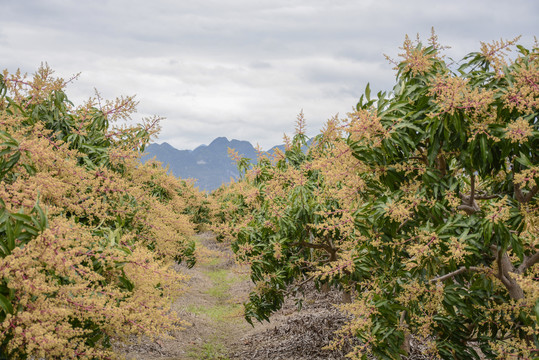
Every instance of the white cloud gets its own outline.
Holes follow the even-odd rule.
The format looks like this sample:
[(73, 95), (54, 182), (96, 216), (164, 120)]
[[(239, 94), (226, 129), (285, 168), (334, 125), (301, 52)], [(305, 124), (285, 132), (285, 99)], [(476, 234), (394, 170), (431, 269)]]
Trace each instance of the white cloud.
[(384, 61), (383, 52), (395, 57), (406, 33), (413, 36), (418, 32), (426, 39), (430, 34), (430, 28), (434, 26), (442, 43), (453, 46), (448, 54), (456, 59), (479, 48), (479, 42), (524, 35), (522, 42), (531, 45), (539, 18), (539, 3), (525, 0), (491, 0), (439, 2), (428, 0), (391, 1), (387, 0), (352, 1), (348, 0), (181, 0), (129, 0), (64, 1), (56, 0), (0, 0), (0, 42), (1, 66), (13, 70), (19, 67), (28, 72), (33, 72), (42, 61), (47, 61), (63, 78), (82, 71), (80, 79), (68, 88), (68, 95), (77, 102), (93, 95), (94, 86), (106, 97), (136, 94), (140, 104), (135, 118), (156, 114), (166, 117), (160, 139), (180, 148), (193, 148), (221, 136), (258, 142), (265, 148), (281, 142), (283, 132), (292, 132), (297, 113), (303, 108), (311, 134), (315, 134), (326, 119), (338, 112), (343, 115), (354, 106), (368, 81), (374, 90), (389, 89), (394, 79), (393, 67)]

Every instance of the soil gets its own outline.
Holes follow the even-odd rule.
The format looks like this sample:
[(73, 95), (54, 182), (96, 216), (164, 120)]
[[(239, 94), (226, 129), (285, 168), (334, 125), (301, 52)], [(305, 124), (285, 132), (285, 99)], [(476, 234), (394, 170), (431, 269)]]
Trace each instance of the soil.
[[(340, 328), (347, 319), (333, 304), (341, 303), (342, 293), (335, 289), (322, 293), (313, 288), (307, 290), (303, 299), (301, 311), (297, 311), (296, 300), (288, 298), (282, 309), (273, 315), (270, 323), (255, 323), (253, 327), (247, 323), (243, 317), (243, 304), (247, 299), (252, 285), (248, 275), (248, 269), (240, 267), (235, 263), (229, 248), (225, 245), (216, 242), (211, 233), (199, 234), (199, 245), (205, 254), (200, 262), (192, 269), (179, 265), (177, 270), (190, 276), (189, 288), (185, 294), (173, 304), (173, 308), (183, 319), (191, 324), (183, 330), (170, 334), (170, 338), (143, 339), (138, 344), (118, 347), (118, 352), (128, 359), (141, 360), (246, 360), (250, 359), (265, 360), (322, 360), (345, 359), (344, 355), (351, 350), (353, 342), (340, 351), (321, 350), (330, 342), (334, 332)], [(418, 354), (413, 354), (409, 359), (426, 359)]]

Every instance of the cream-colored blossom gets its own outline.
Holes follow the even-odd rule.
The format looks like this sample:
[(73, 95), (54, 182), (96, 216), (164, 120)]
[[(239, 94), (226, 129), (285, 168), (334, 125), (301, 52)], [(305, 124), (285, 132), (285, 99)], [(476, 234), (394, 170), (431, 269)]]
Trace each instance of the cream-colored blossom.
[(527, 142), (529, 137), (532, 135), (533, 129), (529, 122), (522, 118), (518, 118), (517, 120), (511, 122), (507, 125), (506, 132), (506, 137), (509, 138), (512, 143), (523, 143)]

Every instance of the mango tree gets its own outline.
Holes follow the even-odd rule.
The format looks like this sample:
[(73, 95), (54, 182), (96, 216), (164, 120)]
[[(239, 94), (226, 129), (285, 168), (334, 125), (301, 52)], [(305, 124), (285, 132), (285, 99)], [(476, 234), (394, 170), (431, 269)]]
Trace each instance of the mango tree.
[(303, 134), (301, 130), (287, 151), (275, 160), (265, 160), (247, 172), (244, 180), (256, 189), (248, 205), (249, 217), (236, 232), (233, 248), (239, 257), (251, 264), (253, 280), (257, 285), (246, 307), (247, 318), (265, 319), (281, 306), (284, 297), (307, 280), (338, 285), (354, 293), (352, 303), (340, 306), (353, 317), (329, 347), (337, 347), (352, 336), (362, 340), (349, 357), (364, 358), (370, 353), (379, 358), (397, 358), (409, 352), (411, 339), (419, 340), (423, 352), (446, 359), (481, 358), (533, 358), (538, 355), (539, 279), (539, 208), (537, 204), (539, 181), (538, 150), (539, 48), (530, 50), (518, 45), (518, 55), (510, 59), (504, 53), (515, 46), (516, 41), (483, 44), (479, 52), (468, 54), (458, 65), (448, 65), (442, 55), (442, 48), (433, 36), (428, 46), (406, 39), (393, 90), (371, 98), (369, 86), (354, 111), (344, 120), (332, 119), (307, 153), (301, 150)]
[(157, 164), (139, 164), (140, 152), (157, 130), (158, 118), (153, 118), (133, 126), (123, 126), (113, 123), (118, 119), (128, 120), (136, 104), (132, 98), (126, 97), (110, 102), (96, 97), (81, 106), (74, 106), (63, 91), (67, 82), (53, 76), (51, 68), (43, 65), (30, 80), (19, 72), (12, 74), (5, 71), (0, 76), (0, 356), (12, 359), (108, 359), (117, 356), (111, 347), (114, 343), (131, 341), (142, 335), (153, 336), (179, 328), (183, 322), (170, 308), (171, 299), (178, 296), (185, 285), (186, 277), (171, 268), (176, 259), (192, 260), (193, 253), (190, 235), (194, 233), (194, 225), (188, 215), (197, 192), (191, 185), (170, 176)]
[(440, 55), (440, 47), (434, 42), (428, 47), (406, 40), (402, 62), (398, 64), (397, 83), (389, 97), (382, 94), (371, 100), (368, 93), (357, 105), (357, 111), (349, 116), (348, 141), (355, 157), (366, 167), (364, 201), (357, 211), (356, 226), (363, 235), (357, 246), (356, 271), (363, 280), (357, 284), (357, 301), (346, 309), (356, 317), (345, 330), (363, 339), (364, 346), (355, 350), (357, 355), (370, 351), (381, 357), (397, 358), (399, 350), (407, 352), (411, 333), (426, 343), (426, 352), (446, 359), (479, 358), (479, 352), (490, 358), (533, 358), (538, 355), (539, 281), (539, 208), (537, 203), (539, 184), (539, 134), (538, 130), (539, 92), (539, 49), (528, 50), (518, 45), (518, 56), (510, 61), (503, 54), (515, 41), (483, 45), (480, 52), (468, 54), (457, 68), (449, 67)]

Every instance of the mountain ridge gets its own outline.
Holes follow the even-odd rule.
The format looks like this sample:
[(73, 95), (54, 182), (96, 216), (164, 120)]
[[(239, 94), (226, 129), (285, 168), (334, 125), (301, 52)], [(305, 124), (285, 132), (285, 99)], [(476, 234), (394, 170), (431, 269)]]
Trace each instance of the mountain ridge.
[[(227, 137), (217, 137), (208, 145), (201, 145), (193, 150), (180, 150), (175, 148), (166, 141), (160, 144), (154, 143), (148, 145), (144, 154), (140, 159), (144, 163), (154, 158), (158, 161), (162, 163), (163, 167), (168, 166), (173, 175), (185, 179), (195, 179), (195, 184), (200, 190), (211, 191), (215, 190), (223, 184), (227, 183), (239, 176), (235, 161), (229, 158), (228, 153), (228, 148), (232, 148), (241, 156), (255, 160), (257, 156), (256, 150), (249, 141), (233, 139), (229, 141)], [(277, 148), (284, 149), (284, 145), (279, 145), (271, 148), (270, 152)]]

